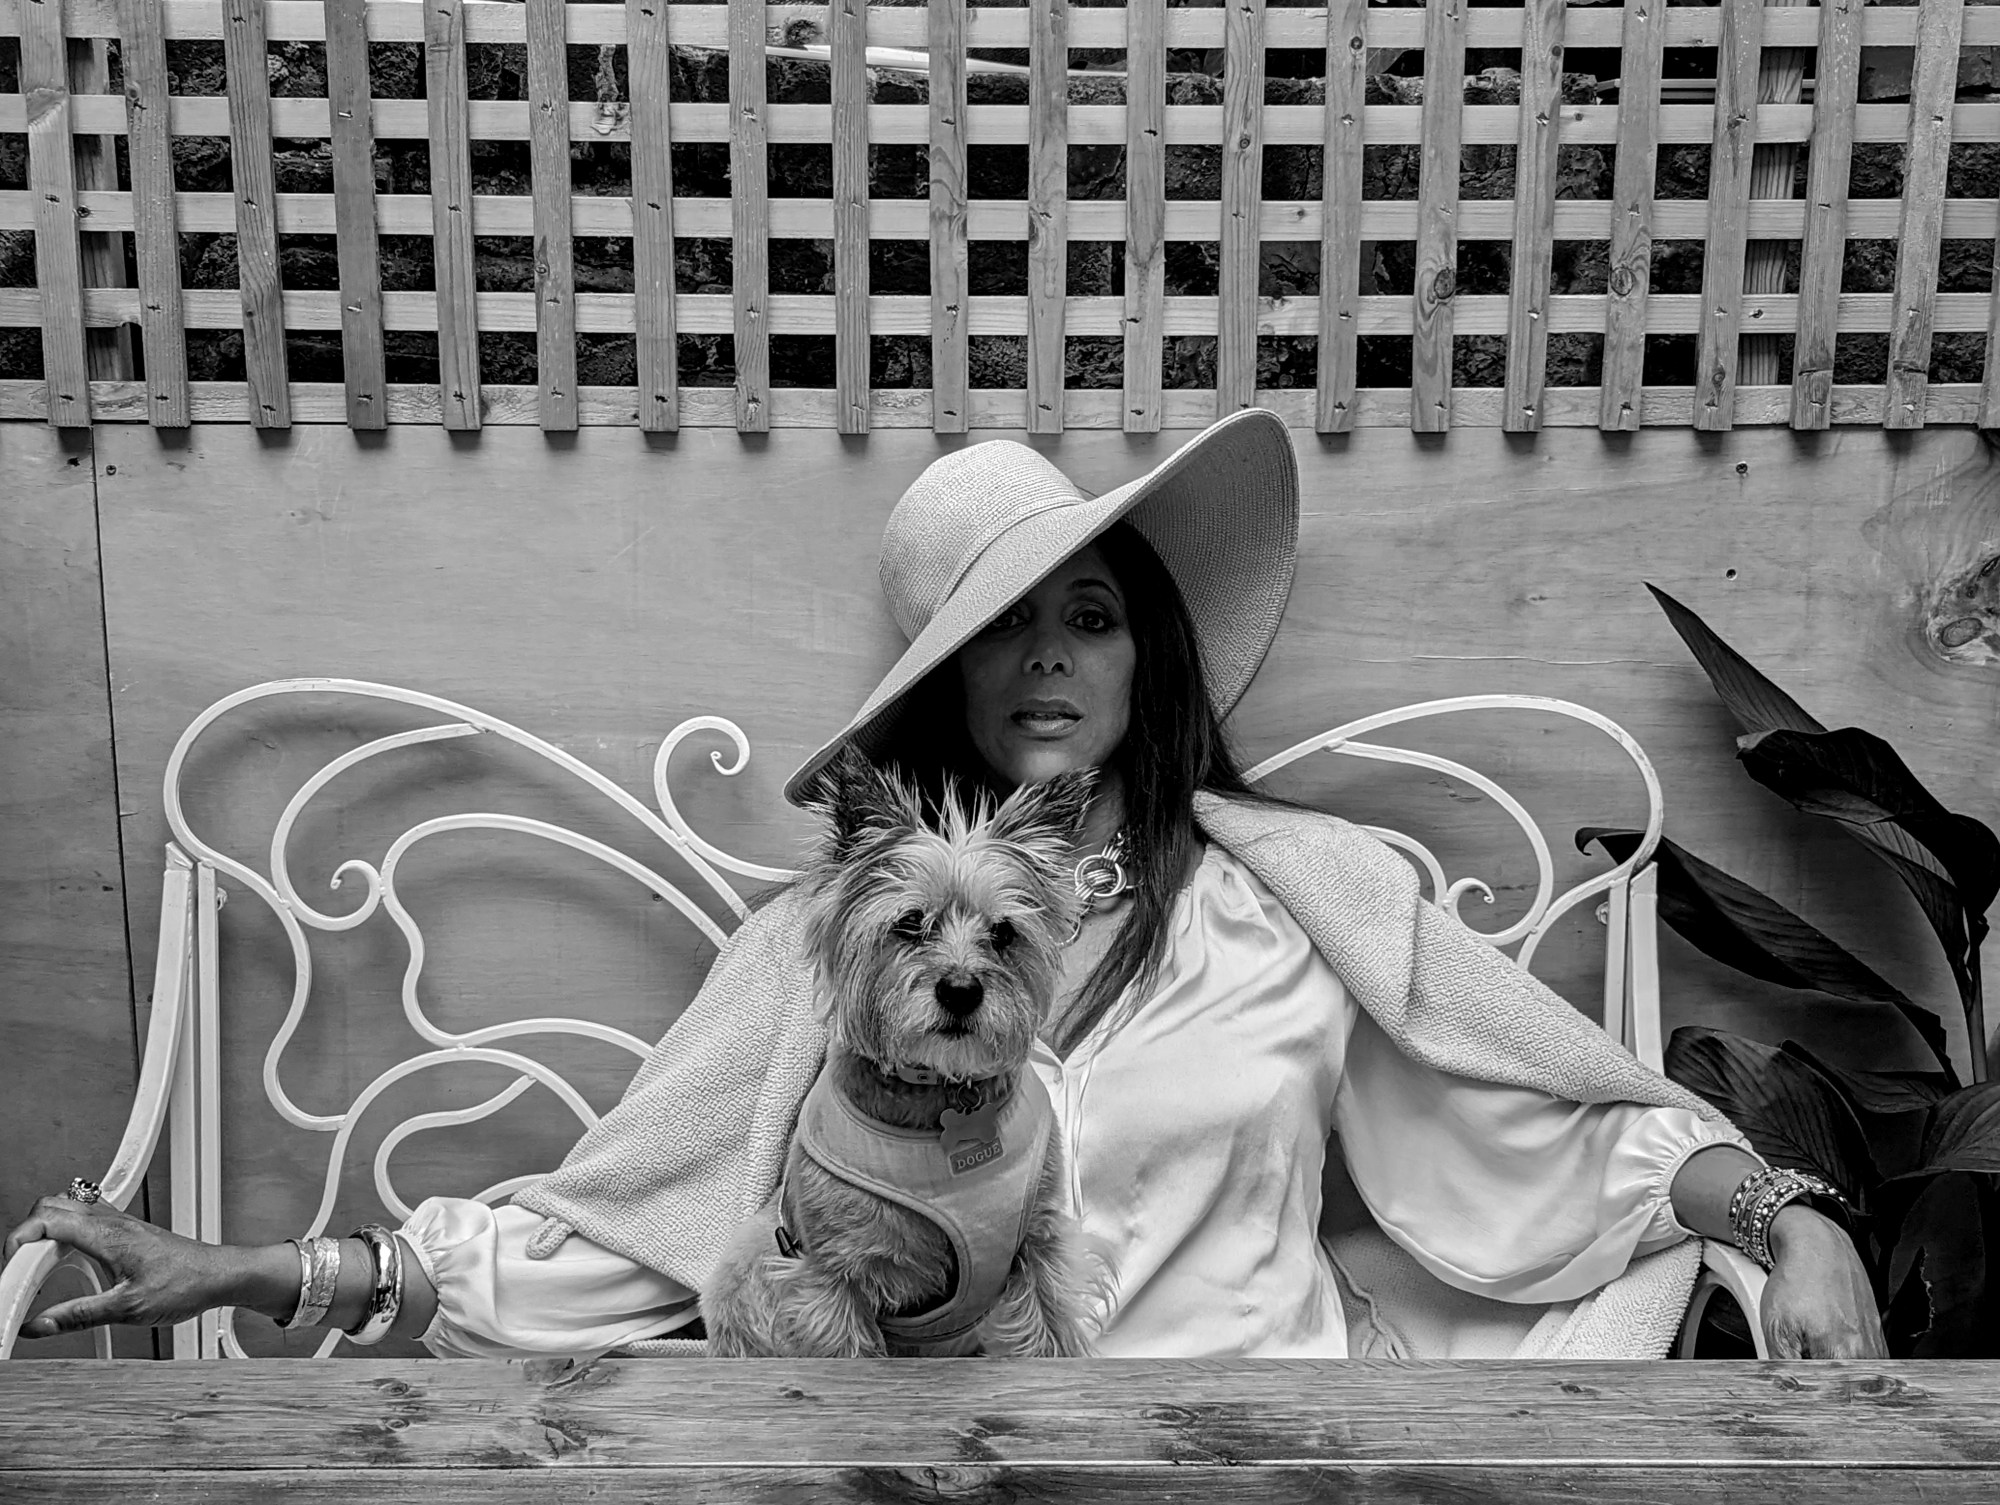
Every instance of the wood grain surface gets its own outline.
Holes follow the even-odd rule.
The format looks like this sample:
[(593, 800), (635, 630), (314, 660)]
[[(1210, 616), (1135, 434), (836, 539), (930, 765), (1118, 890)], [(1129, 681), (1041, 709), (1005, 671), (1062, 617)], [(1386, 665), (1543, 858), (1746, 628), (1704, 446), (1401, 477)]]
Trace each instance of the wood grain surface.
[(82, 313), (82, 281), (69, 71), (59, 0), (30, 0), (20, 39), (21, 87), (27, 103), (29, 189), (34, 201), (34, 253), (36, 286), (44, 293), (41, 341), (49, 423), (61, 428), (87, 428), (90, 423), (90, 378)]
[(265, 5), (256, 0), (222, 0), (224, 52), (229, 93), (226, 101), (246, 379), (251, 398), (249, 418), (254, 427), (281, 430), (290, 426), (288, 367), (277, 226), (273, 134)]
[[(730, 171), (734, 192), (731, 211), (732, 317), (736, 426), (743, 433), (764, 433), (770, 426), (769, 248), (771, 209), (769, 194), (767, 86), (764, 47), (766, 17), (764, 0), (728, 0), (729, 116)], [(689, 139), (677, 128), (674, 139)]]
[(1130, 433), (1153, 433), (1161, 429), (1166, 235), (1165, 114), (1167, 8), (1164, 0), (1144, 0), (1127, 8), (1126, 89), (1127, 93), (1125, 283), (1122, 427)]
[(527, 82), (531, 112), (531, 148), (534, 233), (534, 285), (537, 381), (542, 429), (548, 432), (569, 432), (578, 428), (576, 292), (571, 218), (571, 146), (565, 126), (570, 106), (566, 34), (567, 0), (528, 0)]
[(1516, 152), (1515, 225), (1511, 264), (1505, 383), (1506, 392), (1504, 428), (1510, 432), (1533, 432), (1540, 429), (1548, 334), (1547, 306), (1554, 248), (1553, 217), (1558, 167), (1557, 119), (1560, 113), (1565, 6), (1560, 0), (1534, 0), (1526, 7), (1521, 74), (1521, 144)]
[(671, 73), (665, 0), (627, 0), (631, 109), (636, 351), (640, 428), (650, 432), (672, 433), (680, 427), (675, 310), (674, 219), (669, 120)]
[(1758, 113), (1757, 84), (1764, 0), (1721, 0), (1723, 26), (1718, 55), (1708, 201), (1709, 229), (1703, 258), (1702, 313), (1697, 342), (1695, 428), (1707, 431), (1725, 430), (1731, 425), (1743, 313), (1748, 208)]
[(1815, 62), (1814, 127), (1808, 164), (1807, 213), (1801, 244), (1798, 320), (1794, 350), (1792, 425), (1800, 430), (1828, 427), (1836, 342), (1839, 296), (1849, 217), (1849, 183), (1860, 66), (1861, 0), (1826, 0), (1820, 7), (1820, 37)]
[(426, 105), (432, 187), (430, 199), (440, 372), (438, 394), (439, 420), (448, 431), (475, 431), (482, 427), (473, 206), (467, 95), (464, 0), (434, 0), (424, 7), (424, 41), (427, 93)]
[(1652, 252), (1655, 180), (1661, 107), (1658, 100), (1667, 12), (1665, 0), (1624, 0), (1621, 47), (1621, 82), (1608, 253), (1609, 265), (1601, 372), (1599, 425), (1606, 431), (1634, 431), (1642, 426), (1645, 335)]
[(969, 256), (967, 211), (965, 0), (932, 0), (927, 9), (929, 73), (928, 131), (928, 202), (924, 207), (924, 232), (929, 240), (932, 383), (930, 406), (931, 427), (937, 434), (964, 433), (969, 425)]
[(996, 1498), (1015, 1469), (1087, 1491), (1096, 1472), (1110, 1469), (1120, 1496), (1150, 1478), (1158, 1489), (1181, 1471), (1283, 1468), (1304, 1484), (1311, 1469), (1412, 1472), (1584, 1483), (1602, 1467), (1688, 1479), (1690, 1499), (1720, 1499), (1723, 1479), (1801, 1483), (1862, 1469), (1882, 1488), (1901, 1470), (1965, 1488), (2000, 1485), (2000, 1424), (1991, 1417), (1989, 1366), (1975, 1363), (1690, 1363), (1283, 1361), (882, 1361), (553, 1360), (514, 1365), (362, 1359), (350, 1361), (6, 1364), (0, 1373), (9, 1437), (0, 1480), (153, 1469), (159, 1477), (233, 1470), (297, 1480), (309, 1469), (399, 1471), (407, 1487), (465, 1470), (490, 1487), (521, 1470), (559, 1478), (570, 1468), (652, 1472), (656, 1489), (672, 1474), (796, 1482), (880, 1471), (919, 1483), (927, 1471)]
[[(163, 845), (160, 774), (176, 735), (214, 699), (268, 678), (333, 673), (416, 687), (470, 703), (552, 739), (633, 792), (650, 790), (653, 751), (689, 715), (732, 716), (753, 740), (752, 763), (734, 779), (714, 774), (702, 740), (681, 750), (671, 780), (694, 829), (749, 861), (789, 865), (811, 828), (778, 794), (786, 773), (850, 714), (901, 647), (875, 585), (877, 539), (892, 502), (928, 460), (961, 441), (880, 423), (865, 439), (793, 432), (751, 448), (727, 428), (685, 428), (673, 439), (594, 430), (559, 448), (535, 433), (530, 392), (518, 427), (491, 425), (475, 444), (413, 424), (364, 449), (342, 428), (303, 428), (278, 445), (230, 426), (200, 426), (172, 450), (142, 426), (98, 428), (105, 584), (135, 953), (151, 957)], [(1905, 989), (1955, 1014), (1952, 988), (1921, 918), (1887, 873), (1855, 862), (1844, 835), (1795, 815), (1740, 773), (1726, 716), (1641, 586), (1650, 579), (1685, 600), (1828, 725), (1861, 724), (1891, 739), (1947, 805), (1995, 821), (1988, 754), (2000, 716), (2000, 681), (1981, 647), (1943, 648), (1932, 609), (2000, 538), (2000, 488), (1976, 434), (1938, 429), (1889, 449), (1874, 429), (1740, 431), (1717, 440), (1667, 430), (1608, 440), (1589, 429), (1546, 429), (1531, 441), (1470, 431), (1434, 448), (1387, 428), (1316, 439), (1310, 392), (1293, 409), (1305, 496), (1299, 577), (1274, 654), (1232, 724), (1245, 757), (1260, 757), (1351, 717), (1427, 698), (1494, 690), (1566, 696), (1625, 724), (1660, 765), (1674, 839), (1796, 908)], [(685, 921), (620, 875), (520, 838), (462, 834), (419, 843), (403, 879), (431, 945), (421, 993), (448, 1028), (559, 1011), (656, 1038), (696, 988), (714, 954)], [(480, 743), (415, 749), (346, 776), (310, 806), (292, 844), (300, 889), (338, 910), (353, 901), (324, 887), (336, 867), (443, 813), (498, 809), (560, 821), (679, 873), (644, 832), (536, 765)], [(261, 1057), (290, 992), (290, 954), (272, 918), (240, 891), (224, 913), (226, 1234), (262, 1241), (296, 1233), (316, 1203), (328, 1139), (279, 1125), (261, 1095)], [(235, 713), (193, 751), (188, 819), (225, 850), (259, 863), (283, 803), (325, 759), (417, 719), (361, 703), (319, 699)], [(311, 1112), (344, 1102), (413, 1044), (397, 1000), (403, 942), (380, 916), (352, 933), (315, 939), (316, 992), (281, 1076)], [(1608, 743), (1530, 718), (1475, 717), (1423, 740), (1500, 778), (1546, 825), (1566, 881), (1599, 870), (1566, 843), (1576, 827), (1639, 819), (1638, 787)], [(1482, 929), (1509, 923), (1533, 881), (1530, 855), (1489, 801), (1416, 773), (1323, 760), (1297, 771), (1290, 792), (1433, 840), (1450, 869), (1494, 884), (1499, 902), (1466, 910)], [(1803, 1040), (1846, 1065), (1916, 1065), (1919, 1047), (1869, 1008), (1793, 994), (1728, 973), (1666, 937), (1666, 1020)], [(577, 1131), (540, 1089), (482, 1125), (412, 1137), (392, 1162), (405, 1196), (467, 1192), (558, 1159)], [(504, 1083), (471, 1073), (457, 1084), (408, 1083), (362, 1124), (341, 1184), (335, 1219), (372, 1216), (372, 1150), (398, 1117), (480, 1098)], [(1187, 435), (1125, 436), (1111, 390), (1101, 431), (1068, 433), (1047, 452), (1084, 487), (1104, 491), (1171, 455)], [(1557, 928), (1538, 970), (1594, 1013), (1603, 934), (1585, 907)], [(591, 1103), (605, 1107), (630, 1077), (630, 1056), (579, 1045), (560, 1058)], [(35, 1076), (22, 1084), (18, 1113), (37, 1122), (75, 1110), (67, 1083)], [(274, 1329), (245, 1319), (253, 1352), (285, 1351)], [(1770, 418), (1784, 422), (1789, 394), (1770, 389)]]
[(1425, 8), (1422, 126), (1413, 313), (1411, 427), (1415, 432), (1444, 432), (1450, 427), (1454, 359), (1454, 314), (1461, 135), (1464, 115), (1463, 96), (1467, 0), (1438, 0)]
[(870, 284), (868, 150), (867, 6), (864, 0), (835, 0), (831, 6), (832, 196), (834, 215), (835, 347), (838, 432), (857, 434), (868, 432), (871, 358), (868, 306)]
[(327, 0), (327, 56), (329, 103), (332, 119), (332, 169), (335, 189), (338, 263), (342, 322), (342, 371), (347, 393), (349, 426), (356, 429), (381, 429), (387, 424), (386, 382), (381, 277), (377, 230), (374, 142), (370, 109), (371, 87), (364, 0)]
[(1030, 0), (1031, 32), (1027, 210), (1028, 236), (1026, 401), (1030, 433), (1060, 434), (1064, 425), (1065, 349), (1065, 301), (1069, 236), (1067, 217), (1069, 0)]
[(1344, 433), (1353, 427), (1358, 368), (1359, 313), (1363, 235), (1364, 113), (1368, 69), (1366, 0), (1337, 0), (1328, 7), (1327, 63), (1322, 220), (1323, 227), (1317, 356), (1315, 429), (1321, 433)]
[(1890, 336), (1884, 423), (1890, 429), (1914, 429), (1924, 424), (1923, 395), (1930, 365), (1941, 248), (1942, 223), (1952, 140), (1952, 118), (1964, 6), (1960, 0), (1920, 0), (1911, 86), (1910, 132), (1903, 160), (1902, 205)]
[[(136, 1073), (134, 1002), (127, 953), (120, 850), (120, 808), (112, 744), (112, 698), (107, 684), (92, 464), (87, 434), (17, 423), (0, 425), (0, 637), (7, 663), (0, 705), (0, 937), (0, 1188), (0, 1223), (10, 1227), (39, 1196), (59, 1191), (73, 1175), (100, 1176), (111, 1161), (131, 1104)], [(86, 1334), (44, 1342), (50, 1356), (85, 1356), (92, 1350)], [(45, 1289), (50, 1301), (88, 1292), (75, 1272), (62, 1272)], [(120, 1331), (117, 1352), (137, 1356), (154, 1352), (149, 1332)], [(0, 1422), (0, 1459), (10, 1453), (6, 1422)]]
[(1226, 10), (1220, 193), (1220, 238), (1218, 250), (1217, 416), (1222, 416), (1250, 406), (1254, 400), (1257, 370), (1259, 271), (1265, 77), (1265, 8), (1263, 0), (1229, 0)]
[(166, 429), (186, 428), (190, 420), (173, 173), (168, 123), (169, 95), (161, 0), (121, 0), (121, 56), (128, 116), (128, 146), (133, 183), (132, 204), (134, 261), (140, 297), (140, 325), (151, 424)]

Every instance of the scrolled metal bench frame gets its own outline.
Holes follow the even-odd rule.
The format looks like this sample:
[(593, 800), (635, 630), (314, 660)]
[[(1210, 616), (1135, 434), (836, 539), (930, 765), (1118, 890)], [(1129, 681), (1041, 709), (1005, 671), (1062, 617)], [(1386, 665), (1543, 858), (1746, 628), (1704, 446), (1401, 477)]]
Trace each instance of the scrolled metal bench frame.
[[(652, 766), (657, 813), (581, 760), (512, 724), (450, 700), (394, 686), (348, 679), (299, 678), (257, 684), (218, 701), (200, 714), (179, 737), (165, 770), (163, 800), (170, 828), (151, 1015), (136, 1097), (123, 1138), (101, 1181), (104, 1198), (123, 1209), (135, 1194), (164, 1131), (170, 1141), (173, 1230), (206, 1241), (221, 1241), (218, 919), (225, 875), (266, 904), (286, 932), (295, 962), (292, 1000), (264, 1056), (263, 1083), (273, 1110), (296, 1128), (333, 1135), (320, 1202), (307, 1234), (322, 1233), (333, 1208), (344, 1151), (358, 1121), (385, 1089), (416, 1073), (473, 1062), (511, 1069), (515, 1081), (476, 1105), (408, 1117), (387, 1131), (374, 1156), (374, 1182), (384, 1208), (400, 1220), (411, 1211), (389, 1174), (390, 1156), (414, 1134), (484, 1120), (540, 1082), (587, 1127), (597, 1115), (557, 1069), (511, 1044), (521, 1037), (582, 1036), (646, 1057), (648, 1044), (619, 1029), (572, 1017), (533, 1017), (452, 1034), (428, 1018), (417, 993), (426, 955), (423, 931), (396, 893), (397, 867), (416, 842), (450, 831), (493, 828), (538, 837), (585, 853), (641, 882), (719, 947), (728, 934), (671, 879), (609, 845), (548, 822), (498, 813), (466, 813), (423, 820), (392, 841), (378, 864), (352, 857), (338, 865), (329, 886), (359, 877), (363, 900), (345, 915), (324, 915), (300, 896), (288, 870), (288, 839), (304, 807), (342, 773), (391, 751), (450, 738), (495, 735), (544, 759), (604, 796), (653, 835), (740, 921), (749, 906), (725, 874), (762, 883), (786, 881), (792, 871), (738, 859), (697, 835), (677, 807), (667, 779), (672, 756), (691, 736), (721, 735), (731, 748), (709, 753), (714, 771), (730, 777), (747, 767), (751, 743), (738, 724), (716, 715), (685, 719), (663, 740)], [(1603, 715), (1567, 701), (1516, 695), (1480, 695), (1423, 702), (1363, 717), (1297, 744), (1248, 770), (1253, 783), (1319, 752), (1417, 767), (1462, 781), (1488, 797), (1519, 827), (1537, 862), (1536, 892), (1523, 916), (1496, 932), (1467, 929), (1527, 968), (1553, 925), (1575, 907), (1596, 897), (1607, 931), (1603, 1018), (1614, 1040), (1657, 1069), (1661, 1063), (1655, 870), (1650, 860), (1663, 826), (1663, 801), (1657, 774), (1636, 740)], [(1611, 738), (1639, 772), (1649, 803), (1644, 839), (1630, 858), (1557, 894), (1552, 853), (1538, 824), (1518, 800), (1484, 773), (1436, 754), (1361, 740), (1388, 727), (1479, 709), (1529, 711), (1579, 721)], [(258, 699), (307, 693), (354, 695), (430, 711), (448, 720), (378, 738), (329, 761), (293, 794), (272, 831), (268, 877), (201, 840), (187, 823), (179, 793), (182, 770), (195, 741), (226, 713)], [(280, 1064), (311, 996), (312, 956), (307, 930), (345, 931), (363, 924), (380, 909), (402, 933), (409, 951), (400, 991), (406, 1019), (426, 1048), (380, 1073), (337, 1115), (307, 1113), (283, 1089)], [(48, 1240), (23, 1248), (0, 1274), (0, 1359), (8, 1358), (35, 1294), (58, 1268), (76, 1266), (95, 1290), (103, 1287), (93, 1262)], [(1680, 1342), (1687, 1354), (1702, 1313), (1717, 1290), (1729, 1290), (1749, 1317), (1760, 1358), (1767, 1356), (1757, 1315), (1764, 1273), (1732, 1248), (1710, 1240)], [(1455, 917), (1469, 892), (1492, 904), (1493, 889), (1475, 876), (1450, 881), (1434, 852), (1404, 832), (1368, 827), (1415, 863), (1437, 902)], [(228, 1307), (174, 1327), (174, 1358), (243, 1357)], [(532, 1173), (505, 1178), (472, 1195), (491, 1204), (537, 1177)], [(97, 1353), (110, 1357), (109, 1331), (98, 1330)], [(324, 1357), (341, 1339), (330, 1332), (316, 1351)]]

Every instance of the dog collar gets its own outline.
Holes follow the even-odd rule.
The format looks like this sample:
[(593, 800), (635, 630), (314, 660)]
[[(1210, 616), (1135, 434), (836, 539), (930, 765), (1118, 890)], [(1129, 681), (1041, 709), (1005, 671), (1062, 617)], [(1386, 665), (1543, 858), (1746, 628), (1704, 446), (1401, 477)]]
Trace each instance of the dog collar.
[(985, 1078), (962, 1078), (952, 1077), (928, 1068), (898, 1064), (893, 1065), (871, 1060), (871, 1064), (878, 1073), (909, 1085), (928, 1086), (944, 1086), (948, 1089), (954, 1106), (963, 1111), (977, 1108), (997, 1099), (996, 1092), (1005, 1077), (996, 1075)]

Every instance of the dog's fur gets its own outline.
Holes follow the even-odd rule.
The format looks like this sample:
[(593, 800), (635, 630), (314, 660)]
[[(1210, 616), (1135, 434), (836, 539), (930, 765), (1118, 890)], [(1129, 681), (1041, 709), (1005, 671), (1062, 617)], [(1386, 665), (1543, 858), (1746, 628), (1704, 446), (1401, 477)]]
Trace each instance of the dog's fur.
[[(1094, 776), (1082, 771), (1018, 790), (996, 809), (951, 790), (931, 821), (916, 790), (850, 752), (823, 774), (813, 801), (829, 831), (806, 874), (807, 942), (830, 1027), (826, 1070), (856, 1109), (890, 1126), (937, 1129), (954, 1090), (944, 1082), (920, 1086), (892, 1075), (895, 1067), (922, 1068), (960, 1082), (1000, 1075), (1011, 1092), (1048, 1014), (1077, 905), (1065, 863), (1087, 808)], [(1075, 1356), (1089, 1352), (1074, 1245), (1063, 1193), (1060, 1130), (1052, 1133), (1030, 1216), (1000, 1299), (975, 1331), (952, 1342), (909, 1348), (884, 1337), (878, 1316), (925, 1311), (950, 1296), (958, 1273), (950, 1242), (932, 1220), (833, 1177), (809, 1159), (794, 1154), (790, 1202), (801, 1255), (788, 1258), (776, 1242), (781, 1213), (776, 1196), (737, 1232), (702, 1291), (701, 1307), (713, 1355), (845, 1357), (891, 1353)], [(940, 987), (981, 987), (980, 1001), (960, 1018), (941, 1004)]]

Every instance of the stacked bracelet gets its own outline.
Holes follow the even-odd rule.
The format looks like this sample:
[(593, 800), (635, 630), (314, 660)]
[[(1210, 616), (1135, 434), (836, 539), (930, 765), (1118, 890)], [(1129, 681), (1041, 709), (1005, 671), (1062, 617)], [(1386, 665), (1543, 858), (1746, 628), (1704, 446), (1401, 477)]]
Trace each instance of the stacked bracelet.
[(403, 1291), (404, 1275), (401, 1244), (395, 1235), (381, 1225), (367, 1225), (352, 1235), (362, 1239), (371, 1254), (372, 1277), (368, 1303), (363, 1318), (355, 1328), (345, 1330), (347, 1337), (356, 1344), (367, 1345), (379, 1342), (388, 1332), (399, 1314)]
[(277, 1325), (282, 1328), (317, 1326), (323, 1321), (334, 1298), (341, 1264), (339, 1241), (325, 1236), (291, 1240), (299, 1251), (301, 1266), (301, 1289), (299, 1303), (290, 1317), (278, 1320)]
[(1826, 1197), (1844, 1205), (1840, 1192), (1820, 1177), (1808, 1173), (1765, 1166), (1745, 1177), (1730, 1201), (1729, 1220), (1734, 1241), (1743, 1252), (1768, 1271), (1775, 1264), (1769, 1243), (1770, 1231), (1779, 1212), (1792, 1202), (1808, 1196)]

